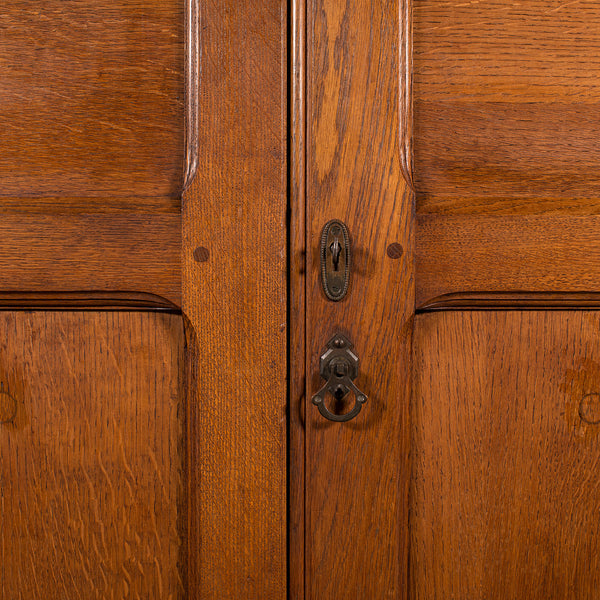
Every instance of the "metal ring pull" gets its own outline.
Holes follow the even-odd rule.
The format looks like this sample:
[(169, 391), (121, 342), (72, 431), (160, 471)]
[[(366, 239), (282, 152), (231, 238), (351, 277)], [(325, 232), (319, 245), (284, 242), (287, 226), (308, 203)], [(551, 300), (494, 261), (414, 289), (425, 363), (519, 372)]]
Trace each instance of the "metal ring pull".
[[(358, 373), (359, 358), (352, 352), (353, 345), (344, 335), (336, 335), (328, 342), (326, 350), (320, 358), (320, 375), (327, 381), (323, 386), (312, 398), (312, 403), (317, 406), (321, 415), (331, 421), (344, 422), (351, 420), (359, 414), (363, 404), (367, 401), (367, 397), (353, 382)], [(328, 391), (332, 394), (335, 399), (342, 400), (351, 390), (355, 396), (355, 403), (353, 409), (342, 415), (331, 412), (325, 404), (325, 397)]]

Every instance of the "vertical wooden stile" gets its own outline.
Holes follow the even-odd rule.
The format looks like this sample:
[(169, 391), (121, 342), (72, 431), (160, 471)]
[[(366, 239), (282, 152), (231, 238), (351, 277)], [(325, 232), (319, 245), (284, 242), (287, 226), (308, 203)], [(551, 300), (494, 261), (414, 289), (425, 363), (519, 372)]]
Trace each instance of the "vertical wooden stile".
[[(411, 173), (410, 54), (410, 3), (393, 0), (374, 4), (365, 0), (308, 0), (306, 8), (306, 308), (305, 485), (305, 598), (407, 598), (409, 458), (409, 407), (413, 318), (414, 314), (413, 237), (414, 202)], [(331, 336), (340, 332), (351, 340), (361, 361), (357, 384), (370, 398), (354, 421), (338, 423), (325, 420), (311, 403), (311, 397), (320, 387), (319, 358)], [(352, 242), (352, 268), (349, 294), (338, 303), (328, 301), (322, 290), (319, 269), (319, 239), (324, 224), (331, 219), (340, 219), (348, 226)]]
[(191, 520), (192, 539), (198, 539), (198, 547), (190, 550), (195, 562), (190, 566), (191, 596), (204, 599), (240, 598), (262, 600), (283, 600), (286, 595), (286, 108), (286, 3), (281, 0), (241, 2), (234, 0), (207, 0), (200, 4), (198, 123), (198, 167), (183, 197), (183, 310), (188, 322), (188, 352), (192, 375), (190, 385), (191, 421), (197, 424), (191, 451), (193, 458), (192, 487), (197, 495)]
[(290, 63), (291, 67), (290, 86), (290, 182), (289, 279), (289, 437), (289, 541), (288, 567), (289, 577), (289, 599), (304, 599), (305, 587), (305, 500), (305, 418), (306, 378), (305, 364), (306, 342), (306, 123), (306, 98), (305, 94), (306, 78), (305, 66), (306, 50), (306, 0), (292, 0), (290, 19), (291, 34), (290, 45)]

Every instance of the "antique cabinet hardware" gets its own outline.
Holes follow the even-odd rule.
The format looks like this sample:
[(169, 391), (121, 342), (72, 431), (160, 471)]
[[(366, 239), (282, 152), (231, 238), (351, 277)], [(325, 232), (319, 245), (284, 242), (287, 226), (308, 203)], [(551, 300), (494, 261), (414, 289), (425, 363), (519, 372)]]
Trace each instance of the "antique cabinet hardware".
[(350, 241), (348, 229), (344, 223), (335, 219), (328, 221), (322, 230), (320, 252), (322, 285), (324, 292), (328, 299), (336, 302), (342, 299), (348, 291), (351, 253), (350, 248)]
[[(329, 340), (327, 348), (320, 358), (320, 376), (327, 381), (323, 386), (312, 398), (313, 404), (317, 406), (321, 415), (332, 421), (343, 422), (353, 419), (360, 411), (363, 405), (367, 400), (367, 396), (357, 388), (353, 381), (358, 373), (359, 358), (352, 352), (353, 345), (345, 336), (338, 334)], [(328, 409), (325, 403), (325, 398), (327, 391), (337, 400), (342, 400), (351, 390), (355, 396), (355, 405), (347, 414), (335, 414)]]

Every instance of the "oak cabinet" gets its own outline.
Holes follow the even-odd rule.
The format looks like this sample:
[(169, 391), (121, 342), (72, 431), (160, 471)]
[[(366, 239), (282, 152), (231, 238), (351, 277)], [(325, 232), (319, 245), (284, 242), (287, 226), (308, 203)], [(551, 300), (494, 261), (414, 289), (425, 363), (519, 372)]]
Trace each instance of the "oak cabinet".
[[(0, 13), (0, 494), (1, 598), (262, 599), (596, 599), (598, 583), (597, 535), (600, 405), (598, 131), (600, 9), (595, 3), (552, 0), (445, 2), (430, 0), (72, 0), (4, 0)], [(323, 288), (323, 277), (339, 278), (348, 275), (343, 292), (334, 297)]]

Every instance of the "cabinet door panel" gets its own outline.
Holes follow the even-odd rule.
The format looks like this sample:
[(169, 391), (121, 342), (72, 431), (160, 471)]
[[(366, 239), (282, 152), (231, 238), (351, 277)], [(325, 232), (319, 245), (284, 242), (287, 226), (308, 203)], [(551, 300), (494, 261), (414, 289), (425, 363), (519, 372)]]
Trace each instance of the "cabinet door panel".
[(596, 474), (600, 465), (600, 313), (581, 311), (516, 311), (508, 312), (447, 312), (421, 315), (416, 318), (414, 371), (415, 383), (412, 410), (412, 449), (414, 457), (411, 502), (411, 566), (412, 596), (413, 600), (460, 598), (475, 600), (504, 600), (530, 598), (590, 600), (596, 598), (600, 580), (600, 540), (597, 534), (600, 508), (600, 483)]
[(422, 213), (524, 213), (535, 210), (539, 202), (547, 210), (570, 211), (574, 206), (581, 211), (586, 204), (588, 214), (597, 213), (600, 184), (598, 173), (600, 154), (596, 141), (599, 122), (600, 83), (597, 75), (600, 64), (598, 33), (600, 26), (600, 8), (596, 2), (564, 2), (560, 0), (527, 0), (517, 3), (495, 0), (473, 3), (440, 2), (436, 0), (414, 0), (414, 108), (415, 112), (414, 171), (418, 211)]
[[(15, 397), (0, 396), (0, 473), (0, 598), (24, 600), (93, 598), (281, 600), (286, 594), (286, 393), (287, 17), (286, 0), (69, 0), (3, 0), (0, 12), (0, 384)], [(181, 363), (186, 365), (186, 385), (181, 385)]]
[(177, 0), (79, 0), (66, 3), (62, 0), (47, 0), (42, 4), (25, 0), (3, 0), (0, 13), (0, 65), (2, 70), (0, 120), (0, 195), (28, 197), (49, 195), (91, 197), (124, 196), (179, 196), (183, 181), (184, 145), (184, 1)]
[(161, 600), (182, 598), (185, 591), (185, 573), (182, 561), (187, 510), (184, 494), (184, 405), (182, 400), (183, 328), (180, 315), (125, 312), (0, 312), (0, 422), (0, 538), (1, 542), (0, 597), (8, 599), (140, 598)]

